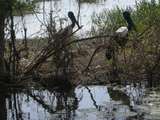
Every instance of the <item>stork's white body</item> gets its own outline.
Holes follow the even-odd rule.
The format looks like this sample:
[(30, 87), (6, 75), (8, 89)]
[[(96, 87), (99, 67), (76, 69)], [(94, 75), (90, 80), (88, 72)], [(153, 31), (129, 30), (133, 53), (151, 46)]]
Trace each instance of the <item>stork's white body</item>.
[(121, 26), (123, 27), (118, 28), (115, 33), (116, 33), (117, 36), (122, 37), (122, 38), (127, 36), (128, 32), (128, 28), (125, 26)]

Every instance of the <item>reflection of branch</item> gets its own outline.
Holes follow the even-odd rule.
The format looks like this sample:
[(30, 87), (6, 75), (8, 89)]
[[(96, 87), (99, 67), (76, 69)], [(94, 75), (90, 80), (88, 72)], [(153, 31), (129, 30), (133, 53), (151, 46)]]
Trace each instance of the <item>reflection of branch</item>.
[(85, 87), (88, 91), (90, 95), (91, 99), (93, 102), (93, 104), (96, 108), (97, 110), (99, 108), (96, 102), (96, 100), (95, 100), (91, 91), (86, 85)]
[(29, 90), (27, 94), (31, 97), (34, 99), (32, 100), (34, 100), (41, 105), (42, 105), (42, 106), (46, 111), (47, 109), (49, 113), (53, 113), (52, 114), (57, 112), (58, 111), (54, 110), (48, 105), (39, 97), (38, 98), (35, 94), (34, 96)]
[(17, 104), (16, 94), (13, 94), (13, 97), (14, 103), (13, 103), (15, 111), (16, 119), (19, 119), (18, 110), (17, 106), (18, 102)]

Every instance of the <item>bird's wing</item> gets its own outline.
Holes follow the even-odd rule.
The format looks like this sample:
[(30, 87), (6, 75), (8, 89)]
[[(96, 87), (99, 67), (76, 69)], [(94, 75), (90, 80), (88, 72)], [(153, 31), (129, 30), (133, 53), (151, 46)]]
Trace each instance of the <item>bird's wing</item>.
[(128, 28), (125, 26), (123, 26), (119, 28), (116, 30), (116, 33), (128, 33)]

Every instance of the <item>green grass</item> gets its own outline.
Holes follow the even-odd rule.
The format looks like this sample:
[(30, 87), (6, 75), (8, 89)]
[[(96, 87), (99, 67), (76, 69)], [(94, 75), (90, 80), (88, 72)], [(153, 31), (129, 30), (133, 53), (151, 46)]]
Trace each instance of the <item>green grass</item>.
[(122, 11), (122, 10), (117, 7), (118, 8), (111, 10), (113, 11), (104, 10), (102, 13), (98, 14), (94, 13), (92, 16), (93, 28), (95, 28), (98, 30), (95, 32), (101, 33), (99, 34), (107, 33), (111, 31), (113, 31), (119, 27), (120, 26), (125, 24), (125, 23), (121, 15)]

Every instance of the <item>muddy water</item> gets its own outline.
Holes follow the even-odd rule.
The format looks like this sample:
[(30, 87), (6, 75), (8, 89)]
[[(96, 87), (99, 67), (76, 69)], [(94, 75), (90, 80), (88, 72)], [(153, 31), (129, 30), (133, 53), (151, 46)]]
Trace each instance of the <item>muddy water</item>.
[(1, 90), (0, 99), (1, 108), (0, 109), (0, 116), (1, 120), (126, 120), (130, 119), (139, 120), (156, 120), (160, 119), (159, 112), (160, 114), (160, 99), (159, 95), (160, 91), (159, 89), (149, 90), (141, 86), (137, 85), (135, 86), (129, 85), (123, 88), (117, 87), (112, 88), (105, 86), (79, 86), (74, 89), (70, 90), (66, 92), (58, 90), (48, 90), (40, 89), (36, 90), (32, 88), (32, 90), (16, 90), (14, 89), (6, 91)]
[[(67, 12), (70, 11), (74, 11), (74, 12), (77, 17), (78, 11), (78, 6), (79, 6), (77, 2), (79, 0), (52, 0), (50, 1), (46, 1), (45, 3), (41, 2), (37, 3), (38, 8), (37, 10), (37, 14), (34, 14), (24, 15), (24, 18), (19, 17), (15, 17), (16, 33), (16, 37), (19, 38), (23, 38), (24, 36), (23, 25), (24, 27), (24, 24), (27, 29), (27, 36), (28, 38), (35, 37), (40, 36), (38, 37), (44, 36), (46, 35), (45, 30), (46, 32), (46, 26), (45, 26), (49, 20), (49, 14), (52, 9), (53, 13), (53, 18), (54, 16), (58, 24), (57, 27), (60, 27), (59, 23), (58, 23), (61, 18), (61, 22), (62, 26), (67, 26), (65, 25), (69, 24), (69, 21), (65, 19), (62, 19), (67, 17)], [(91, 22), (91, 16), (93, 13), (97, 13), (101, 12), (105, 9), (110, 10), (118, 6), (119, 7), (125, 9), (126, 9), (129, 7), (133, 8), (135, 5), (136, 4), (135, 1), (137, 2), (141, 0), (97, 0), (97, 2), (93, 3), (81, 3), (80, 8), (80, 20), (79, 18), (80, 24), (84, 26), (82, 30), (78, 33), (79, 35), (83, 34), (84, 35), (90, 28), (92, 23)]]

